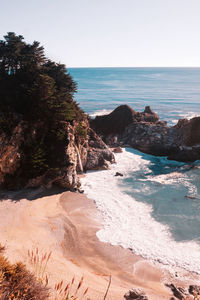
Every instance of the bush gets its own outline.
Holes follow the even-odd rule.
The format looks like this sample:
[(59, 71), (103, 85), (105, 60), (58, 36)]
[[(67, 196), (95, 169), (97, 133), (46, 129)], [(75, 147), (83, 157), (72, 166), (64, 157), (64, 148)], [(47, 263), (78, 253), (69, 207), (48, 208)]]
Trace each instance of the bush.
[(1, 250), (0, 257), (0, 299), (5, 300), (47, 300), (49, 296), (49, 290), (39, 282), (36, 279), (30, 272), (26, 270), (25, 266), (22, 263), (10, 264), (7, 259), (2, 255), (3, 247), (0, 246), (0, 252)]

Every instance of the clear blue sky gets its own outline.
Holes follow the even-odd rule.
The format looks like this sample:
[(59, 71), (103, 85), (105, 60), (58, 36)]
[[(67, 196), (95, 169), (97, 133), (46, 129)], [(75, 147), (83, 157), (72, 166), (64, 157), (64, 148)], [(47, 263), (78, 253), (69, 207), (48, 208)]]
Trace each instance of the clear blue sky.
[(138, 66), (200, 66), (200, 0), (0, 0), (1, 13), (0, 24), (0, 39), (9, 31), (13, 31), (24, 36), (29, 43), (35, 40), (39, 41), (45, 46), (46, 54), (52, 59), (64, 63), (69, 67)]

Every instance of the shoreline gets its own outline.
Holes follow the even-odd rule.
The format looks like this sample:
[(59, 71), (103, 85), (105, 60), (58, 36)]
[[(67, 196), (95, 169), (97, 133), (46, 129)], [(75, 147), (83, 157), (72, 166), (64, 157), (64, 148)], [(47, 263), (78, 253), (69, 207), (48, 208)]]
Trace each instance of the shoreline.
[[(150, 264), (141, 257), (134, 254), (128, 249), (125, 249), (120, 246), (113, 246), (108, 243), (103, 243), (97, 238), (96, 233), (102, 226), (101, 223), (101, 217), (92, 199), (88, 199), (85, 195), (70, 195), (70, 199), (65, 192), (61, 197), (61, 204), (68, 213), (71, 222), (76, 225), (77, 231), (75, 235), (69, 230), (69, 225), (68, 223), (66, 229), (67, 234), (70, 231), (71, 236), (66, 239), (65, 237), (65, 253), (67, 257), (78, 262), (85, 270), (89, 271), (98, 276), (105, 277), (102, 275), (112, 275), (112, 282), (109, 293), (112, 297), (107, 299), (123, 299), (123, 295), (130, 289), (134, 287), (139, 287), (147, 291), (151, 297), (150, 299), (161, 299), (161, 294), (164, 299), (168, 299), (169, 292), (163, 286), (161, 282), (162, 275), (162, 271)], [(67, 245), (72, 244), (74, 239), (79, 240), (77, 252), (73, 253), (68, 249)], [(102, 291), (102, 297), (105, 290), (105, 285)], [(159, 298), (155, 295), (155, 291), (159, 294)], [(87, 242), (83, 242), (85, 238)]]
[[(110, 170), (95, 172), (88, 172), (87, 178), (82, 179), (83, 188), (89, 198), (93, 199), (97, 208), (101, 213), (103, 217), (103, 228), (97, 232), (98, 238), (102, 241), (110, 243), (113, 245), (120, 245), (126, 248), (133, 249), (133, 252), (147, 259), (168, 270), (175, 276), (178, 274), (179, 279), (188, 278), (189, 274), (194, 274), (193, 278), (199, 277), (199, 246), (189, 241), (178, 241), (174, 239), (167, 224), (160, 222), (153, 216), (154, 202), (137, 200), (133, 193), (135, 188), (136, 194), (143, 183), (143, 178), (137, 181), (136, 174), (132, 182), (129, 175), (130, 171), (140, 175), (140, 171), (148, 173), (147, 180), (157, 183), (166, 180), (166, 188), (169, 180), (170, 185), (172, 180), (176, 180), (177, 175), (185, 174), (173, 172), (162, 175), (158, 174), (155, 178), (151, 179), (149, 167), (149, 160), (137, 153), (130, 151), (122, 151), (124, 152), (116, 154), (116, 160), (117, 164), (113, 165)], [(116, 176), (119, 171), (124, 177)], [(187, 178), (182, 184), (187, 183)], [(132, 183), (133, 189), (129, 188)], [(161, 177), (166, 175), (166, 179)], [(126, 187), (126, 178), (128, 183)], [(150, 188), (155, 187), (153, 184)], [(128, 193), (124, 192), (125, 188)]]
[[(52, 251), (52, 257), (47, 266), (47, 273), (49, 277), (49, 286), (52, 287), (57, 283), (62, 280), (67, 283), (75, 276), (78, 281), (84, 274), (84, 288), (89, 286), (88, 296), (92, 300), (103, 299), (108, 283), (110, 274), (112, 278), (111, 286), (107, 298), (108, 299), (122, 300), (125, 293), (132, 288), (142, 288), (151, 300), (168, 299), (172, 296), (171, 291), (164, 286), (163, 279), (163, 270), (155, 266), (143, 258), (132, 253), (129, 249), (125, 249), (120, 246), (113, 246), (98, 240), (96, 233), (102, 226), (101, 222), (102, 220), (93, 200), (89, 199), (83, 194), (67, 192), (46, 196), (36, 195), (32, 201), (28, 200), (27, 194), (22, 192), (20, 200), (12, 201), (8, 199), (0, 201), (0, 214), (1, 222), (0, 227), (1, 243), (6, 246), (5, 254), (11, 262), (21, 261), (25, 263), (28, 269), (32, 270), (32, 266), (28, 262), (27, 251), (38, 247), (40, 253)], [(184, 286), (184, 282), (174, 278), (173, 282), (170, 277), (168, 283), (179, 283), (180, 286)]]

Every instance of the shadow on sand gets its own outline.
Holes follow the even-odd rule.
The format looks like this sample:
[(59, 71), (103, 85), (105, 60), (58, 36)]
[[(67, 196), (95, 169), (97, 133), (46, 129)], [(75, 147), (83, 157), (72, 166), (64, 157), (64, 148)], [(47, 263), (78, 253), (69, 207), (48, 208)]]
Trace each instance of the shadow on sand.
[(54, 186), (53, 188), (47, 189), (41, 187), (39, 188), (32, 188), (17, 190), (0, 190), (0, 201), (8, 200), (15, 201), (19, 201), (23, 199), (26, 199), (30, 201), (35, 200), (39, 198), (50, 196), (54, 195), (61, 194), (66, 191), (66, 189), (57, 187)]

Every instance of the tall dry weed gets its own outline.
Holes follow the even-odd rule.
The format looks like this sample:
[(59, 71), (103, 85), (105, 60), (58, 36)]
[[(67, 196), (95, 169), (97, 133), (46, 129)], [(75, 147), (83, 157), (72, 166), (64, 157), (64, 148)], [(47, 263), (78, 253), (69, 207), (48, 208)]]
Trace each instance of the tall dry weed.
[(39, 253), (39, 251), (37, 247), (35, 250), (28, 250), (28, 257), (30, 265), (32, 266), (33, 272), (38, 281), (42, 283), (46, 286), (48, 285), (48, 276), (46, 273), (47, 266), (52, 254), (52, 252), (47, 253), (47, 252), (43, 254)]
[[(61, 281), (57, 284), (55, 284), (55, 291), (57, 295), (56, 295), (54, 300), (84, 300), (88, 292), (88, 287), (86, 288), (82, 288), (84, 277), (82, 276), (80, 280), (79, 280), (77, 284), (76, 283), (75, 277), (72, 278), (71, 282), (70, 282), (65, 285), (64, 285), (63, 281)], [(86, 299), (89, 300), (89, 298)]]

